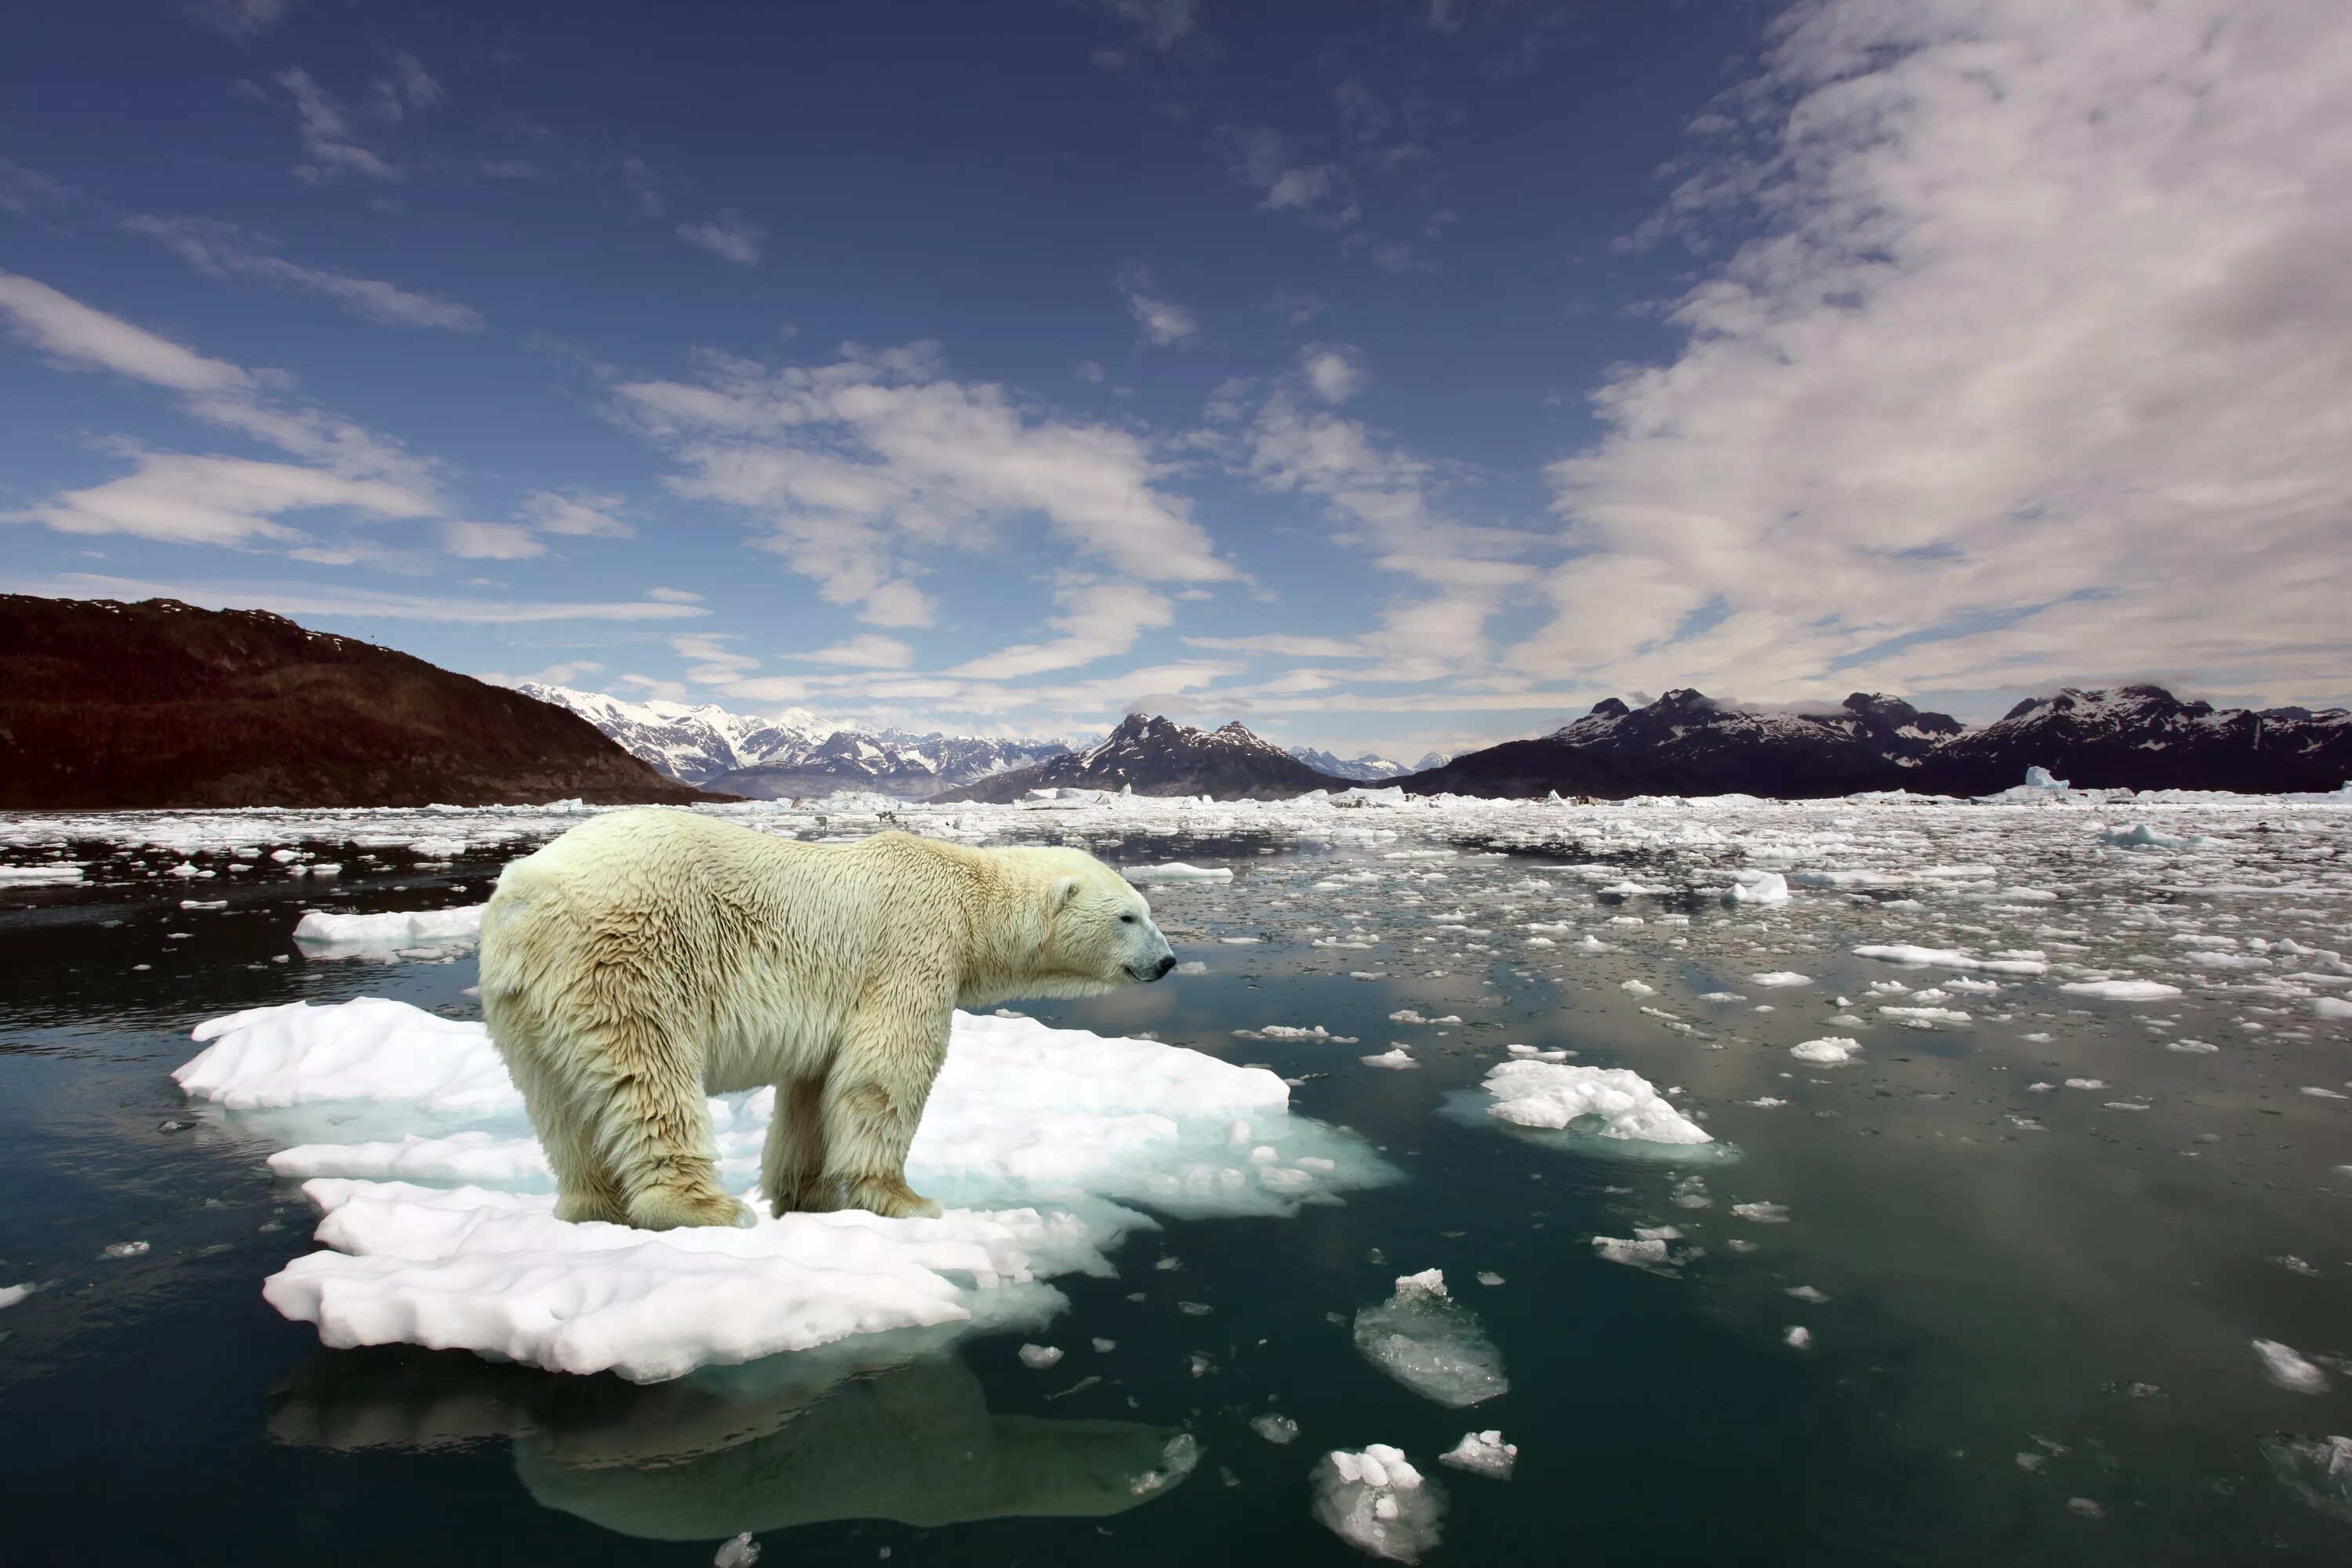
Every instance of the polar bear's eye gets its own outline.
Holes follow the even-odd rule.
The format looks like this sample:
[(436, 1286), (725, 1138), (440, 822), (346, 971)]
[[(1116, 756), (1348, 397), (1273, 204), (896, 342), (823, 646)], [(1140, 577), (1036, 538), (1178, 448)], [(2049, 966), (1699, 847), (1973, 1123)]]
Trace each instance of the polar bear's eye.
[(1137, 922), (1137, 917), (1131, 913), (1127, 913), (1120, 917), (1121, 923), (1133, 924)]

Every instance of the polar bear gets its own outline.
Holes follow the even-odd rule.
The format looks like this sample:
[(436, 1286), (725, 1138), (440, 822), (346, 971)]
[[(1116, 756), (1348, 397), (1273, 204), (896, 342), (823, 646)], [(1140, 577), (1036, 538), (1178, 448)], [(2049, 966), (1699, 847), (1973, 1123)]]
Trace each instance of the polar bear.
[(1175, 961), (1137, 889), (1088, 853), (1062, 847), (977, 848), (889, 832), (847, 846), (802, 844), (679, 809), (642, 809), (603, 814), (503, 868), (480, 934), (481, 1002), (490, 1034), (519, 1088), (557, 1179), (557, 1216), (653, 1228), (751, 1224), (751, 1215), (718, 1184), (706, 1096), (774, 1085), (777, 1098), (762, 1161), (762, 1190), (774, 1212), (862, 1208), (886, 1216), (938, 1215), (940, 1206), (907, 1188), (903, 1162), (947, 1048), (951, 1012), (1024, 996), (1080, 996), (1163, 977)]

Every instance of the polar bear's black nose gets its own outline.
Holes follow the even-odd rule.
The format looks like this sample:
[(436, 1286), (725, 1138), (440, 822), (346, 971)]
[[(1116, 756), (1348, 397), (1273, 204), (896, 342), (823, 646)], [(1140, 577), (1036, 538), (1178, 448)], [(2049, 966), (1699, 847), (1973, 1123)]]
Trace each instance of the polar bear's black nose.
[(1171, 953), (1161, 957), (1154, 967), (1151, 978), (1156, 980), (1163, 977), (1176, 967), (1176, 961)]

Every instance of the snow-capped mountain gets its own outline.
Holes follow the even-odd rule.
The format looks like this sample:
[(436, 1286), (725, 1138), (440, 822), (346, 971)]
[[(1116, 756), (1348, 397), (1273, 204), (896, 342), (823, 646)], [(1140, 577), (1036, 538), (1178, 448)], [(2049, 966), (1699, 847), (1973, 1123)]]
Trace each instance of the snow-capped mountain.
[(1334, 777), (1376, 784), (1444, 765), (1451, 754), (1434, 750), (1426, 752), (1415, 763), (1402, 763), (1370, 752), (1344, 760), (1329, 751), (1294, 746), (1287, 748), (1288, 753), (1318, 772)]
[(1219, 798), (1285, 798), (1317, 789), (1348, 788), (1351, 781), (1318, 771), (1235, 721), (1210, 732), (1161, 717), (1130, 714), (1102, 742), (1034, 766), (994, 776), (939, 796), (944, 800), (1011, 801), (1035, 788), (1076, 786), (1154, 795), (1208, 795)]
[(1963, 731), (1958, 721), (1883, 695), (1854, 693), (1834, 711), (1755, 713), (1727, 708), (1694, 689), (1675, 689), (1639, 710), (1611, 698), (1553, 734), (1509, 742), (1466, 753), (1401, 782), (1412, 793), (1448, 792), (1498, 796), (1538, 795), (1549, 792), (1616, 798), (1633, 795), (1745, 793), (1781, 798), (1832, 796), (1864, 790), (1917, 785), (1916, 774), (1940, 742)]
[(1924, 773), (1932, 788), (1947, 794), (1981, 795), (2016, 783), (2027, 765), (2041, 765), (2080, 787), (2183, 788), (2274, 793), (2330, 790), (2352, 777), (2352, 711), (2295, 708), (2217, 710), (2204, 701), (2182, 702), (2162, 687), (2138, 685), (2103, 689), (2063, 689), (2051, 697), (2022, 701), (2000, 721), (1938, 746)]
[(1977, 731), (1885, 695), (1853, 693), (1835, 712), (1752, 713), (1726, 707), (1692, 689), (1675, 690), (1637, 710), (1612, 698), (1554, 734), (1488, 747), (1399, 782), (1408, 792), (1523, 796), (1552, 792), (1610, 798), (1636, 795), (1743, 793), (1779, 798), (1822, 797), (1880, 788), (1975, 796), (2013, 785), (2035, 764), (2084, 787), (2201, 788), (2267, 793), (2330, 790), (2352, 776), (2352, 712), (2294, 708), (2217, 710), (2205, 702), (2181, 702), (2160, 687), (2135, 686), (2096, 690), (2070, 689), (2021, 703), (2000, 721)]
[(910, 733), (896, 730), (865, 732), (842, 728), (798, 708), (767, 718), (736, 714), (713, 705), (694, 706), (660, 700), (633, 702), (603, 694), (526, 682), (516, 689), (585, 718), (621, 746), (674, 778), (724, 793), (760, 798), (788, 798), (856, 788), (918, 799), (1004, 771), (1029, 766), (1068, 751), (1062, 742)]

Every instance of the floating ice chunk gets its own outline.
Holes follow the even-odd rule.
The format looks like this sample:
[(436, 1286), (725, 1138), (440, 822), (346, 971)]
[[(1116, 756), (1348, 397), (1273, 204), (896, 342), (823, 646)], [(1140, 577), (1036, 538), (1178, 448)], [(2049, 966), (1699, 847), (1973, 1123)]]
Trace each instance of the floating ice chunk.
[(1790, 897), (1788, 882), (1782, 874), (1748, 871), (1734, 872), (1735, 881), (1725, 894), (1726, 901), (1737, 904), (1777, 905), (1789, 903)]
[(2105, 1511), (2103, 1505), (2093, 1500), (2076, 1495), (2068, 1499), (2065, 1506), (2070, 1512), (2089, 1519), (2103, 1519)]
[(1644, 996), (1655, 994), (1655, 988), (1638, 979), (1629, 979), (1621, 983), (1621, 989), (1633, 995)]
[(2284, 1489), (2300, 1502), (2335, 1519), (2352, 1522), (2352, 1436), (2334, 1436), (2316, 1437), (2278, 1433), (2259, 1437), (2256, 1444)]
[(2216, 1054), (2220, 1047), (2214, 1044), (2192, 1038), (2185, 1037), (2166, 1042), (2165, 1049), (2171, 1052), (2185, 1054)]
[(1616, 1140), (1672, 1144), (1697, 1144), (1712, 1142), (1711, 1135), (1668, 1102), (1651, 1082), (1629, 1069), (1575, 1066), (1517, 1058), (1498, 1065), (1486, 1074), (1485, 1088), (1493, 1100), (1486, 1110), (1494, 1119), (1524, 1127), (1563, 1129)]
[(1971, 1016), (1965, 1011), (1932, 1006), (1907, 1006), (1881, 1005), (1877, 1009), (1880, 1014), (1903, 1022), (1908, 1026), (1932, 1028), (1937, 1023), (1967, 1024), (1971, 1022)]
[(1234, 1037), (1280, 1041), (1308, 1040), (1339, 1044), (1358, 1044), (1357, 1037), (1333, 1035), (1323, 1026), (1303, 1026), (1271, 1024), (1256, 1029), (1239, 1029), (1233, 1031)]
[(719, 1547), (713, 1558), (713, 1568), (752, 1568), (759, 1559), (761, 1548), (748, 1530), (729, 1539)]
[(1753, 973), (1746, 977), (1750, 984), (1769, 988), (1790, 987), (1813, 984), (1811, 977), (1789, 971)]
[(2313, 999), (2313, 1009), (2317, 1017), (2327, 1020), (2352, 1020), (2352, 1000), (2330, 996), (2320, 996)]
[(1980, 959), (1955, 950), (1928, 948), (1908, 944), (1864, 944), (1853, 949), (1856, 955), (1909, 966), (1929, 966), (2030, 975), (2047, 973), (2048, 963), (2041, 952), (2021, 950)]
[(297, 941), (332, 946), (397, 946), (423, 942), (471, 941), (478, 938), (487, 904), (435, 910), (371, 914), (334, 914), (315, 910), (304, 914), (293, 932)]
[(1440, 1456), (1440, 1463), (1501, 1479), (1509, 1479), (1518, 1453), (1517, 1446), (1504, 1441), (1498, 1430), (1466, 1433), (1454, 1448)]
[(2265, 1376), (2275, 1385), (2292, 1392), (2307, 1394), (2319, 1394), (2327, 1392), (2329, 1381), (2320, 1369), (2291, 1347), (2278, 1342), (2256, 1339), (2250, 1342), (2261, 1361)]
[(146, 1255), (151, 1249), (151, 1243), (143, 1238), (109, 1244), (102, 1248), (103, 1256), (110, 1259), (123, 1260)]
[(302, 1002), (229, 1015), (198, 1025), (192, 1037), (215, 1043), (172, 1073), (186, 1094), (235, 1110), (333, 1100), (412, 1100), (433, 1111), (520, 1110), (522, 1102), (480, 1024), (442, 1018), (407, 1004), (381, 998), (362, 998), (336, 1005), (316, 1006)]
[(1354, 1321), (1353, 1337), (1360, 1352), (1398, 1382), (1440, 1405), (1462, 1408), (1498, 1396), (1509, 1390), (1498, 1351), (1486, 1338), (1475, 1316), (1450, 1297), (1441, 1271), (1434, 1268), (1396, 1279), (1396, 1293), (1385, 1302), (1359, 1310)]
[(2175, 837), (2158, 834), (2148, 824), (2143, 823), (2127, 827), (2111, 827), (2102, 834), (2101, 842), (2107, 846), (2128, 848), (2152, 847), (2171, 850), (2202, 847), (2208, 841), (2200, 837)]
[(2136, 979), (2110, 979), (2062, 984), (2060, 990), (2069, 994), (2113, 1001), (2132, 1002), (2160, 1000), (2183, 994), (2181, 988), (2158, 982)]
[(1435, 1017), (1425, 1017), (1413, 1009), (1407, 1008), (1391, 1013), (1389, 1016), (1391, 1021), (1412, 1025), (1437, 1026), (1460, 1026), (1464, 1020), (1458, 1016), (1450, 1015)]
[(84, 868), (79, 864), (53, 864), (15, 867), (0, 867), (0, 887), (66, 886), (81, 884), (85, 879)]
[(1790, 1326), (1784, 1333), (1784, 1342), (1790, 1347), (1801, 1350), (1808, 1349), (1811, 1345), (1812, 1337), (1809, 1329), (1802, 1326)]
[(1670, 1268), (1667, 1238), (1661, 1237), (1625, 1238), (1608, 1237), (1595, 1235), (1591, 1241), (1598, 1256), (1604, 1260), (1627, 1266), (1662, 1270)]
[(1043, 1370), (1054, 1366), (1064, 1359), (1064, 1352), (1059, 1347), (1029, 1343), (1023, 1343), (1017, 1352), (1018, 1358), (1024, 1366), (1032, 1370)]
[(1132, 882), (1230, 881), (1234, 874), (1230, 868), (1202, 868), (1181, 862), (1172, 862), (1156, 866), (1120, 868), (1122, 875)]
[(1253, 1418), (1250, 1424), (1253, 1430), (1265, 1440), (1278, 1446), (1286, 1446), (1296, 1440), (1300, 1432), (1297, 1420), (1276, 1413), (1266, 1413)]
[(27, 1299), (37, 1288), (34, 1284), (26, 1283), (0, 1288), (0, 1309), (11, 1307)]
[(1830, 1300), (1824, 1293), (1810, 1285), (1785, 1288), (1783, 1293), (1796, 1299), (1815, 1304), (1825, 1303)]
[(1479, 1270), (1475, 1277), (1481, 1285), (1486, 1287), (1498, 1287), (1506, 1282), (1504, 1277), (1492, 1271)]
[(1756, 1224), (1780, 1224), (1790, 1223), (1787, 1206), (1777, 1202), (1756, 1202), (1734, 1205), (1731, 1211), (1734, 1215)]
[(1831, 1037), (1804, 1042), (1790, 1047), (1790, 1054), (1798, 1059), (1824, 1066), (1834, 1066), (1847, 1063), (1860, 1048), (1860, 1041), (1848, 1037)]
[(1366, 1065), (1396, 1070), (1419, 1068), (1420, 1065), (1402, 1046), (1397, 1046), (1383, 1054), (1364, 1056), (1358, 1058)]
[(1317, 1465), (1310, 1480), (1316, 1490), (1313, 1510), (1316, 1518), (1343, 1540), (1375, 1557), (1412, 1563), (1440, 1542), (1444, 1500), (1442, 1492), (1412, 1465), (1402, 1451), (1387, 1445), (1371, 1444), (1360, 1453), (1333, 1449)]

